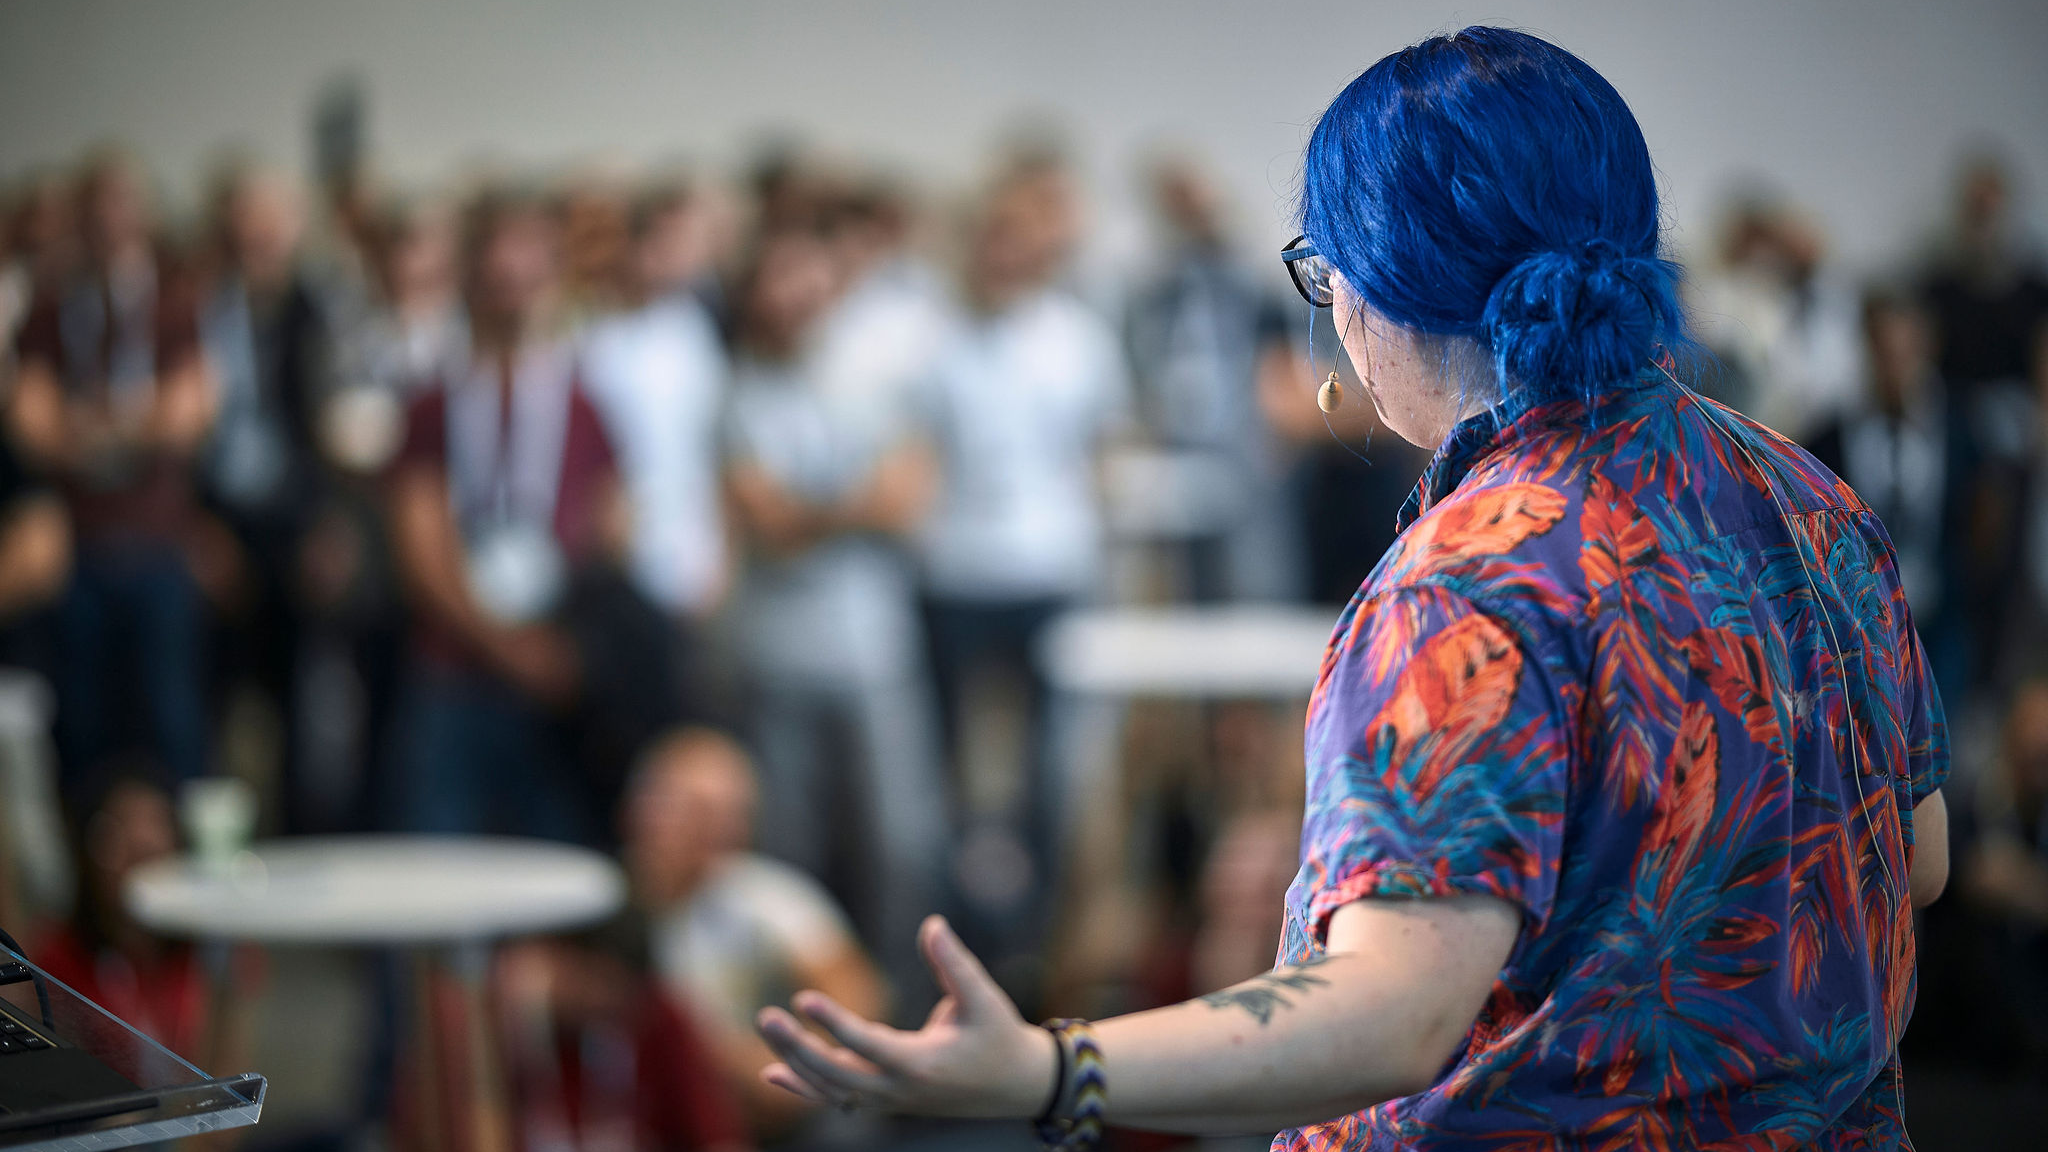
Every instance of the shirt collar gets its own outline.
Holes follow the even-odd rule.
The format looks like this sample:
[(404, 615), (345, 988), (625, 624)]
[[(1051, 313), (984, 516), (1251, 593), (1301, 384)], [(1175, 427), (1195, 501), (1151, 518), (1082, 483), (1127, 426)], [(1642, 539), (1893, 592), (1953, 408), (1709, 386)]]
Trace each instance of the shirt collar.
[(1607, 421), (1665, 378), (1653, 370), (1625, 384), (1609, 386), (1590, 408), (1583, 397), (1531, 397), (1519, 391), (1493, 407), (1458, 422), (1440, 446), (1398, 514), (1396, 528), (1399, 533), (1455, 491), (1483, 457), (1557, 425), (1575, 422), (1588, 425)]

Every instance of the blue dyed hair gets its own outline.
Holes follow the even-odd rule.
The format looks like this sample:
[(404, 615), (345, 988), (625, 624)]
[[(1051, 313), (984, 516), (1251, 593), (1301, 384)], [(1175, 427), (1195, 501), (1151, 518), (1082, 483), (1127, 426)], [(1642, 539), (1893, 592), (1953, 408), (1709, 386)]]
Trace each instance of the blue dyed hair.
[(1304, 160), (1301, 229), (1373, 313), (1412, 333), (1469, 340), (1492, 364), (1489, 383), (1500, 390), (1592, 394), (1643, 369), (1659, 344), (1683, 340), (1677, 266), (1659, 257), (1659, 206), (1648, 148), (1634, 116), (1616, 90), (1581, 59), (1537, 37), (1507, 29), (1480, 26), (1428, 39), (1380, 60), (1345, 88), (1317, 123)]

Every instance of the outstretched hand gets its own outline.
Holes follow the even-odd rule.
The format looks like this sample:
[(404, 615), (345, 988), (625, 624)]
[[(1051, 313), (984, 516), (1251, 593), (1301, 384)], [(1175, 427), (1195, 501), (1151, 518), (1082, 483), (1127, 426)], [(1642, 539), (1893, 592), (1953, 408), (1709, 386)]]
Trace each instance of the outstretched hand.
[(1050, 1034), (1024, 1021), (1015, 1006), (941, 916), (931, 916), (922, 925), (918, 943), (944, 994), (922, 1027), (908, 1032), (861, 1018), (821, 993), (806, 990), (792, 1000), (796, 1015), (778, 1008), (763, 1009), (756, 1020), (760, 1031), (781, 1061), (762, 1070), (764, 1080), (814, 1102), (848, 1108), (871, 1108), (911, 1114), (981, 1118), (1027, 1118), (1039, 1112), (1049, 1092), (1057, 1058)]

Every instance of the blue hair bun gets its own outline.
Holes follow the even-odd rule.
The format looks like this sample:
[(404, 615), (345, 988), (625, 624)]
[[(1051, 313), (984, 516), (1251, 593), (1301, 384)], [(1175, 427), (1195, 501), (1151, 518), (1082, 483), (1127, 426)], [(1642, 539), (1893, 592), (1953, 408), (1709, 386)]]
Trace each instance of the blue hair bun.
[(1501, 380), (1541, 390), (1564, 384), (1597, 385), (1628, 379), (1641, 369), (1671, 322), (1666, 310), (1675, 290), (1676, 270), (1657, 257), (1626, 255), (1615, 242), (1600, 237), (1567, 250), (1540, 251), (1527, 257), (1502, 276), (1488, 296), (1481, 325)]
[(1491, 363), (1492, 379), (1467, 382), (1493, 389), (1592, 392), (1635, 375), (1661, 343), (1683, 342), (1677, 266), (1659, 258), (1660, 216), (1653, 164), (1639, 126), (1621, 96), (1591, 67), (1556, 45), (1512, 29), (1478, 26), (1425, 40), (1378, 61), (1347, 86), (1319, 119), (1304, 158), (1300, 224), (1370, 312), (1410, 332), (1472, 341), (1485, 355), (1466, 362)]

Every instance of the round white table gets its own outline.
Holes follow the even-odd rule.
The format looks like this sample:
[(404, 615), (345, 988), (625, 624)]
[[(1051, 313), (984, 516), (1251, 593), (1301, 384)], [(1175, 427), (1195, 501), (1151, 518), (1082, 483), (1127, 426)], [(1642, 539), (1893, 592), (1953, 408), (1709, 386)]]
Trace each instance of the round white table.
[(222, 869), (207, 868), (184, 856), (141, 867), (129, 880), (126, 897), (130, 912), (147, 928), (169, 935), (281, 944), (348, 946), (457, 945), (579, 927), (604, 919), (623, 905), (626, 887), (620, 867), (596, 851), (539, 840), (486, 837), (350, 836), (262, 842)]
[[(627, 884), (617, 863), (594, 851), (546, 841), (491, 837), (349, 836), (262, 842), (221, 868), (207, 867), (190, 858), (174, 858), (137, 869), (124, 895), (134, 917), (156, 932), (214, 942), (409, 948), (415, 956), (412, 1040), (419, 1059), (417, 1126), (431, 1145), (470, 1152), (511, 1152), (514, 1146), (507, 1089), (493, 1052), (484, 982), (492, 942), (512, 937), (577, 928), (602, 920), (624, 904)], [(448, 1041), (424, 1006), (438, 954), (452, 959), (466, 1022), (461, 1041), (470, 1056), (454, 1065), (467, 1070), (465, 1094), (444, 1099), (443, 1045)]]
[(1231, 606), (1212, 608), (1130, 608), (1075, 611), (1057, 620), (1049, 630), (1040, 653), (1047, 677), (1058, 690), (1090, 696), (1221, 699), (1305, 697), (1312, 691), (1336, 617), (1329, 609), (1282, 606)]

